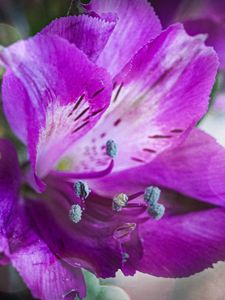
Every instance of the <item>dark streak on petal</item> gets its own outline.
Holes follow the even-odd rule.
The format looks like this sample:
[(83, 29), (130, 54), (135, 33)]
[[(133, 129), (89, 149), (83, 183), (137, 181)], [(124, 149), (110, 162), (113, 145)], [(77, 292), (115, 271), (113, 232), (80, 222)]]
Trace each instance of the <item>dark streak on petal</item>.
[(152, 153), (156, 153), (156, 151), (152, 149), (145, 148), (141, 149), (146, 152)]
[(102, 138), (104, 138), (106, 135), (106, 133), (103, 133), (99, 136)]
[(74, 133), (78, 131), (90, 122), (88, 121), (87, 121), (72, 131), (72, 133)]
[(104, 110), (104, 108), (102, 108), (92, 113), (90, 117), (92, 117), (96, 115)]
[(88, 107), (80, 113), (74, 120), (75, 121), (76, 121), (82, 116), (89, 110), (89, 107)]
[(120, 93), (123, 86), (123, 83), (121, 83), (114, 98), (113, 101), (113, 102), (117, 102), (116, 101)]
[(94, 93), (92, 96), (92, 98), (96, 97), (98, 95), (104, 90), (104, 87)]
[(117, 119), (113, 124), (115, 126), (119, 125), (119, 124), (121, 121), (121, 119)]
[(169, 131), (172, 133), (180, 133), (184, 131), (181, 129), (175, 129), (173, 130)]
[(83, 95), (85, 94), (81, 95), (77, 102), (75, 104), (72, 110), (69, 114), (68, 116), (69, 118), (78, 107), (84, 98), (85, 95)]
[(117, 84), (117, 82), (114, 82), (113, 84), (113, 88), (114, 90)]
[(148, 138), (164, 139), (171, 138), (173, 137), (170, 135), (154, 135), (152, 136), (148, 136)]
[(145, 161), (139, 158), (133, 157), (131, 157), (131, 161), (132, 160), (137, 162), (146, 163)]

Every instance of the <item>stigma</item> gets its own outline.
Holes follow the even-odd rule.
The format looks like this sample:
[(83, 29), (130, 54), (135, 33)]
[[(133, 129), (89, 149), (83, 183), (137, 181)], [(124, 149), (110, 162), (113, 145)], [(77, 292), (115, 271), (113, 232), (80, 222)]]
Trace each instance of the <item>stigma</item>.
[(117, 212), (121, 211), (121, 209), (127, 205), (128, 200), (128, 196), (126, 194), (122, 193), (120, 193), (120, 194), (114, 197), (112, 203), (112, 209)]
[(117, 146), (117, 145), (114, 140), (108, 140), (106, 143), (106, 152), (109, 157), (114, 158), (117, 156), (117, 151), (118, 153)]
[(84, 181), (79, 180), (74, 183), (74, 190), (77, 197), (81, 199), (85, 199), (89, 196), (90, 192), (90, 190), (88, 184)]
[(71, 220), (72, 221), (77, 224), (78, 223), (81, 221), (82, 217), (82, 208), (79, 206), (81, 205), (75, 204), (73, 205), (72, 205), (70, 210), (69, 212), (69, 216)]

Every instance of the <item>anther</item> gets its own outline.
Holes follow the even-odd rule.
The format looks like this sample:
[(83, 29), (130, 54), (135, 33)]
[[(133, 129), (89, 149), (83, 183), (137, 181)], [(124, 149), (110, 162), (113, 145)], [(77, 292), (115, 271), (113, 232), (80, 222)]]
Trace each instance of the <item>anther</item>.
[(75, 204), (73, 205), (72, 205), (70, 210), (69, 212), (69, 216), (71, 220), (75, 223), (79, 223), (81, 221), (82, 217), (82, 210), (80, 206), (81, 205)]
[(117, 156), (117, 145), (114, 140), (108, 140), (106, 143), (106, 152), (109, 157), (114, 158)]
[(161, 191), (158, 187), (152, 186), (151, 186), (147, 188), (146, 187), (144, 195), (144, 199), (150, 206), (155, 205), (158, 201), (160, 197)]
[(84, 181), (79, 180), (74, 183), (74, 190), (77, 197), (81, 199), (86, 199), (88, 196), (90, 192), (90, 190), (88, 184)]
[(148, 212), (154, 219), (158, 220), (162, 218), (165, 212), (165, 208), (164, 205), (160, 204), (158, 204), (151, 206), (151, 204), (148, 208)]
[(124, 265), (128, 260), (129, 258), (129, 254), (125, 252), (123, 253), (122, 254), (122, 261)]
[(128, 200), (128, 196), (126, 194), (122, 193), (120, 193), (120, 194), (114, 197), (112, 203), (112, 209), (117, 212), (121, 211), (121, 209), (127, 205)]

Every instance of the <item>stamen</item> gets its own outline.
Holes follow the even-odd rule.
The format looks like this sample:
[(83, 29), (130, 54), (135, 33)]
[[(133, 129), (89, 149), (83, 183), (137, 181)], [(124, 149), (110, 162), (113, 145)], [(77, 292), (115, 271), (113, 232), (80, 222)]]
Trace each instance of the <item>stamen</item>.
[(117, 156), (117, 145), (114, 140), (108, 140), (106, 144), (106, 152), (109, 157), (114, 158)]
[(79, 180), (74, 183), (74, 190), (76, 194), (77, 197), (82, 199), (86, 199), (88, 196), (90, 192), (90, 190), (88, 184), (86, 182)]
[(75, 223), (79, 223), (81, 221), (82, 217), (82, 210), (80, 206), (81, 205), (76, 204), (72, 205), (72, 206), (69, 212), (69, 216), (71, 220)]
[(120, 193), (120, 194), (114, 197), (113, 200), (112, 205), (112, 209), (117, 212), (121, 211), (121, 209), (127, 205), (128, 200), (128, 196), (126, 194), (122, 193)]
[(164, 205), (160, 204), (155, 204), (157, 205), (149, 206), (148, 211), (148, 212), (154, 219), (158, 220), (162, 218), (165, 212), (165, 209)]
[(144, 199), (151, 207), (151, 205), (155, 205), (158, 201), (160, 197), (161, 191), (158, 187), (152, 186), (149, 187), (145, 189)]

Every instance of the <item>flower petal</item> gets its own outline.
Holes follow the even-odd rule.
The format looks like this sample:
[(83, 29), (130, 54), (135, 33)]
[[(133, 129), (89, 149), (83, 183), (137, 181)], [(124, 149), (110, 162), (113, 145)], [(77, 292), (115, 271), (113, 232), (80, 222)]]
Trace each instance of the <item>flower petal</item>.
[(97, 62), (99, 65), (107, 69), (113, 77), (119, 73), (125, 65), (129, 61), (136, 51), (140, 49), (143, 45), (157, 36), (161, 30), (160, 22), (149, 3), (145, 0), (120, 0), (116, 1), (112, 0), (94, 0), (86, 7), (103, 17), (107, 18), (109, 15), (116, 14), (118, 17), (118, 22), (106, 46), (100, 56)]
[(11, 142), (5, 139), (0, 139), (0, 251), (3, 251), (6, 245), (4, 241), (7, 235), (7, 228), (12, 219), (12, 215), (16, 203), (19, 198), (19, 194), (21, 175), (17, 156), (16, 151), (14, 147)]
[(64, 299), (73, 300), (76, 295), (80, 295), (81, 298), (85, 296), (85, 284), (81, 269), (74, 268), (66, 264), (53, 254), (35, 231), (32, 222), (27, 216), (25, 211), (21, 207), (17, 209), (17, 215), (12, 226), (13, 230), (11, 236), (9, 236), (10, 258), (12, 264), (20, 274), (35, 298), (46, 300), (52, 299), (59, 300)]
[(225, 149), (217, 143), (215, 139), (198, 129), (194, 129), (191, 133), (187, 140), (177, 148), (165, 152), (149, 165), (149, 169), (151, 173), (151, 177), (154, 182), (160, 185), (177, 191), (181, 193), (204, 201), (210, 203), (222, 206), (225, 206), (224, 196), (225, 192), (225, 188), (221, 178), (224, 178), (225, 174)]
[(225, 210), (218, 208), (207, 209), (163, 218), (157, 222), (146, 223), (140, 226), (139, 233), (142, 240), (145, 251), (142, 259), (138, 268), (142, 272), (162, 277), (185, 277), (201, 271), (205, 268), (207, 268), (217, 261), (225, 259), (225, 238), (224, 234), (225, 218)]
[(68, 40), (70, 43), (74, 44), (87, 55), (90, 60), (95, 62), (101, 53), (105, 46), (115, 26), (115, 22), (102, 19), (98, 17), (94, 17), (87, 15), (80, 15), (78, 16), (73, 16), (60, 18), (55, 20), (42, 30), (42, 33), (46, 34), (56, 34), (61, 37)]
[(170, 24), (174, 24), (174, 21), (178, 21), (183, 23), (185, 28), (190, 35), (203, 34), (207, 34), (208, 37), (206, 41), (206, 44), (214, 47), (219, 57), (220, 61), (220, 68), (225, 68), (224, 42), (225, 28), (224, 24), (225, 10), (225, 2), (223, 1), (204, 0), (196, 1), (191, 1), (187, 2), (183, 0), (177, 0), (170, 2), (165, 3), (165, 0), (153, 0), (151, 2), (157, 13), (162, 23), (165, 28)]
[(208, 19), (198, 19), (196, 20), (192, 20), (184, 22), (184, 24), (185, 28), (190, 35), (195, 35), (200, 33), (209, 35), (206, 41), (206, 45), (213, 46), (219, 57), (220, 65), (220, 67), (224, 69), (225, 67), (225, 37), (224, 39), (225, 33), (225, 26), (223, 22), (216, 21)]
[(207, 110), (209, 95), (213, 85), (218, 65), (217, 56), (213, 50), (205, 46), (201, 36), (193, 38), (187, 35), (182, 26), (178, 24), (170, 27), (153, 41), (141, 49), (134, 57), (117, 78), (118, 84), (109, 109), (89, 135), (85, 136), (68, 155), (73, 159), (75, 151), (81, 153), (74, 163), (73, 169), (83, 168), (84, 162), (89, 169), (97, 169), (106, 167), (108, 163), (105, 146), (107, 140), (114, 140), (118, 147), (118, 155), (115, 160), (115, 171), (133, 167), (150, 162), (163, 151), (178, 144), (189, 132)]
[[(60, 156), (71, 144), (83, 135), (94, 125), (108, 105), (111, 92), (111, 82), (108, 76), (104, 70), (97, 67), (87, 59), (85, 55), (73, 45), (62, 39), (57, 36), (50, 36), (46, 35), (39, 35), (26, 41), (22, 41), (0, 51), (0, 62), (8, 69), (13, 71), (17, 79), (10, 79), (12, 75), (8, 74), (5, 78), (3, 85), (3, 102), (7, 104), (8, 117), (14, 113), (14, 102), (19, 102), (24, 113), (20, 112), (20, 116), (26, 115), (26, 127), (27, 141), (30, 159), (34, 168), (39, 176), (45, 176)], [(13, 92), (9, 91), (13, 83), (21, 81)], [(20, 99), (15, 93), (22, 86), (20, 95)], [(25, 124), (18, 119), (17, 127)], [(13, 117), (12, 125), (15, 129), (15, 117)]]
[(154, 185), (170, 189), (202, 201), (216, 205), (225, 206), (224, 196), (225, 192), (225, 188), (222, 180), (225, 176), (225, 149), (217, 143), (215, 139), (202, 131), (196, 128), (190, 134), (184, 142), (176, 148), (166, 151), (160, 155), (150, 163), (144, 166), (131, 169), (116, 173), (98, 180), (90, 181), (90, 188), (100, 195), (113, 197), (116, 194), (121, 192), (131, 194), (143, 190), (150, 185)]
[(13, 75), (13, 73), (9, 71), (4, 74), (2, 85), (3, 103), (3, 107), (6, 117), (10, 124), (11, 128), (18, 137), (20, 139), (26, 144), (27, 138), (27, 129), (26, 122), (27, 116), (23, 105), (20, 104), (24, 103), (28, 103), (29, 97), (23, 85), (19, 79)]

